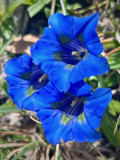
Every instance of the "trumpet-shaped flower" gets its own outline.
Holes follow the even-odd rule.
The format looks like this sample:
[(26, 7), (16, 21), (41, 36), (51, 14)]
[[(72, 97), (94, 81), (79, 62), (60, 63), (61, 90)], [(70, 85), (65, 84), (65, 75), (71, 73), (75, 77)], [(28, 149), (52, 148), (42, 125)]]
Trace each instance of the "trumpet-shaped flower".
[[(10, 97), (11, 97), (16, 104), (19, 109), (25, 108), (24, 109), (35, 111), (38, 110), (37, 106), (40, 105), (42, 105), (44, 103), (45, 99), (49, 102), (56, 100), (58, 97), (58, 101), (59, 99), (61, 94), (54, 86), (49, 80), (46, 74), (39, 68), (32, 63), (32, 61), (31, 57), (25, 54), (17, 58), (15, 58), (8, 61), (5, 65), (5, 72), (8, 76), (7, 75), (6, 80), (8, 84), (8, 93)], [(55, 97), (55, 99), (53, 95), (57, 95)], [(39, 95), (39, 100), (38, 98)], [(51, 95), (50, 93), (51, 91)]]
[(99, 14), (97, 13), (91, 14), (90, 16), (83, 18), (74, 17), (70, 16), (65, 16), (59, 13), (58, 13), (51, 15), (48, 21), (49, 24), (52, 28), (45, 27), (43, 35), (39, 41), (31, 47), (31, 53), (33, 61), (36, 65), (41, 66), (41, 68), (49, 77), (49, 78), (55, 85), (60, 92), (64, 91), (65, 92), (69, 90), (70, 86), (71, 83), (75, 83), (80, 81), (84, 79), (86, 77), (103, 74), (109, 70), (109, 65), (106, 59), (107, 58), (101, 57), (99, 56), (103, 50), (103, 45), (102, 45), (96, 32), (97, 23), (98, 23)]
[(61, 138), (64, 142), (68, 141), (72, 141), (74, 140), (78, 142), (83, 142), (87, 141), (92, 142), (99, 140), (101, 138), (101, 134), (97, 131), (95, 130), (99, 127), (101, 120), (102, 116), (112, 97), (111, 90), (106, 88), (101, 88), (97, 89), (91, 94), (90, 95), (90, 90), (85, 93), (84, 91), (84, 96), (80, 96), (82, 95), (80, 94), (83, 90), (83, 88), (87, 88), (86, 84), (84, 87), (78, 88), (71, 88), (69, 93), (63, 94), (62, 98), (58, 101), (51, 103), (46, 102), (44, 105), (40, 106), (39, 105), (40, 109), (41, 110), (37, 111), (37, 115), (42, 123), (42, 126), (44, 130), (47, 139), (49, 143), (51, 143), (54, 145), (60, 143)]

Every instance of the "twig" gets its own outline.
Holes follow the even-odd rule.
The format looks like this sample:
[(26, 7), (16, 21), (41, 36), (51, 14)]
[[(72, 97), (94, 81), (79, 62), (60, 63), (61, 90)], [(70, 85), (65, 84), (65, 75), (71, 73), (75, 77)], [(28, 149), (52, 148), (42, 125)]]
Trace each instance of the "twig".
[(55, 159), (56, 160), (58, 160), (58, 156), (59, 148), (59, 144), (56, 145), (56, 146)]
[(120, 119), (120, 115), (119, 113), (119, 117), (118, 117), (116, 125), (114, 131), (113, 135), (115, 135), (118, 125)]
[(60, 2), (62, 9), (64, 15), (67, 15), (65, 7), (63, 0), (60, 0)]
[(110, 55), (120, 50), (120, 47), (116, 48), (111, 51), (104, 56), (105, 57)]
[(108, 0), (105, 1), (101, 3), (96, 3), (96, 4), (84, 9), (79, 10), (81, 11), (77, 10), (73, 11), (75, 15), (76, 14), (82, 14), (89, 11), (93, 10), (97, 8), (100, 8), (107, 3)]
[(55, 8), (56, 0), (52, 0), (51, 11), (50, 15), (54, 14)]

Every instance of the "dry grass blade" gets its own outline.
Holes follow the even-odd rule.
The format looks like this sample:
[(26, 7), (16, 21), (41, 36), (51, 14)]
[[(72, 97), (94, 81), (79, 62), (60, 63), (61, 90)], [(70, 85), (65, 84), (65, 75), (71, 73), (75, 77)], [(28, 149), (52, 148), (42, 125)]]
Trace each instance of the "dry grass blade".
[(119, 117), (118, 117), (116, 125), (114, 131), (113, 135), (115, 135), (118, 125), (120, 119), (120, 115), (119, 113)]
[(9, 132), (4, 131), (0, 131), (0, 135), (22, 135), (31, 136), (27, 133), (23, 132), (18, 132), (14, 131), (13, 133), (13, 131)]
[(61, 151), (61, 154), (64, 159), (65, 160), (69, 160), (67, 156), (62, 152), (64, 151)]
[(108, 38), (101, 40), (101, 43), (109, 42), (113, 41), (113, 38)]
[(18, 147), (21, 147), (27, 145), (27, 143), (7, 143), (3, 144), (0, 144), (0, 148), (7, 148), (16, 147), (14, 148)]
[(94, 150), (98, 152), (99, 154), (103, 159), (103, 160), (107, 160), (106, 159), (98, 149), (91, 143), (90, 142), (91, 146), (95, 149)]
[(48, 145), (46, 152), (46, 160), (49, 160), (49, 156), (50, 150), (52, 146), (53, 145)]
[(56, 146), (55, 159), (56, 160), (58, 160), (58, 156), (59, 148), (59, 144), (56, 145)]
[(42, 148), (41, 156), (40, 160), (45, 160), (45, 153), (44, 155), (45, 151), (45, 147)]
[(10, 159), (15, 153), (19, 152), (22, 148), (23, 147), (19, 148), (18, 148), (9, 153), (7, 156), (4, 160), (10, 160)]

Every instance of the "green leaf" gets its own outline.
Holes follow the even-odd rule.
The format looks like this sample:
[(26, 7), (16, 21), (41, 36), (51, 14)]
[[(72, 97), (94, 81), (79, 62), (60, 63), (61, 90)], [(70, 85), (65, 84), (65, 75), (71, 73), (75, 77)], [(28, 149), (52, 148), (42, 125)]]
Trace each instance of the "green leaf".
[(4, 38), (8, 40), (11, 38), (13, 33), (12, 33), (14, 29), (14, 26), (13, 19), (14, 18), (10, 17), (9, 18), (8, 17), (4, 23), (2, 23), (0, 30), (1, 28), (1, 32)]
[(0, 105), (0, 113), (4, 113), (15, 112), (20, 112), (20, 110), (15, 106), (13, 106), (13, 102), (8, 102), (10, 103), (5, 103), (2, 105)]
[(120, 135), (118, 129), (115, 134), (116, 135), (113, 135), (116, 123), (114, 119), (109, 113), (107, 110), (103, 116), (101, 127), (101, 128), (109, 142), (114, 146), (116, 147), (120, 145)]
[(38, 1), (38, 2), (29, 7), (28, 6), (28, 10), (30, 17), (32, 17), (37, 14), (40, 10), (44, 8), (45, 4), (41, 1)]
[(46, 17), (49, 18), (50, 14), (50, 10), (51, 11), (49, 8), (45, 7), (44, 9)]
[(27, 8), (29, 9), (28, 10), (30, 17), (32, 17), (37, 14), (40, 10), (44, 8), (44, 6), (50, 2), (52, 0), (43, 0), (45, 1), (41, 0), (31, 6)]
[(22, 4), (24, 4), (24, 0), (16, 0), (12, 2), (11, 2), (7, 9), (7, 11), (11, 16), (12, 14), (15, 10), (15, 9), (21, 5)]
[(0, 49), (2, 47), (4, 42), (3, 43), (3, 39), (4, 38), (0, 37)]
[(21, 141), (26, 140), (24, 141), (29, 140), (30, 142), (30, 137), (26, 135), (20, 134), (22, 135), (19, 134), (18, 136), (17, 134), (12, 136), (11, 137), (12, 141)]
[(49, 3), (50, 2), (52, 1), (50, 0), (42, 0), (45, 5)]
[(5, 11), (5, 0), (0, 0), (0, 17)]
[(16, 8), (20, 6), (20, 5), (25, 3), (24, 0), (13, 0), (15, 1), (11, 2), (7, 9), (4, 13), (0, 18), (0, 23), (1, 21), (0, 26), (2, 23), (3, 22), (7, 19), (7, 18), (11, 16), (16, 9)]
[(58, 160), (64, 160), (60, 152), (58, 152)]
[[(120, 75), (116, 72), (112, 74), (109, 74), (105, 80), (104, 80), (106, 87), (110, 87), (115, 86), (118, 84), (118, 78), (120, 78)], [(118, 77), (117, 78), (117, 76), (118, 76)]]
[(13, 106), (10, 107), (0, 107), (0, 113), (5, 113), (16, 112), (20, 112), (19, 108), (18, 110), (17, 107)]
[[(11, 160), (17, 160), (21, 157), (26, 153), (30, 151), (35, 149), (36, 148), (40, 146), (36, 145), (33, 144), (35, 144), (34, 140), (33, 142), (31, 142), (24, 147), (23, 148), (21, 152), (13, 157)], [(32, 146), (33, 145), (35, 146)]]
[(108, 61), (110, 65), (110, 68), (113, 69), (120, 69), (120, 51), (117, 51), (119, 52), (112, 54), (114, 55), (111, 55)]
[(91, 76), (89, 79), (88, 77), (89, 83), (92, 87), (94, 89), (98, 87), (98, 78), (95, 76)]
[(12, 36), (2, 47), (0, 50), (0, 57), (2, 55), (8, 45), (12, 42), (13, 38)]
[(39, 0), (24, 0), (25, 4), (31, 5), (37, 2)]
[(8, 95), (7, 91), (8, 87), (6, 80), (3, 80), (2, 85), (1, 83), (1, 88), (2, 88), (6, 95)]
[(116, 40), (110, 40), (112, 41), (104, 42), (103, 43), (104, 48), (108, 49), (115, 48), (119, 46), (119, 42)]
[(108, 109), (111, 114), (115, 116), (117, 113), (120, 113), (120, 102), (115, 100), (111, 100), (110, 105), (109, 103), (109, 108)]

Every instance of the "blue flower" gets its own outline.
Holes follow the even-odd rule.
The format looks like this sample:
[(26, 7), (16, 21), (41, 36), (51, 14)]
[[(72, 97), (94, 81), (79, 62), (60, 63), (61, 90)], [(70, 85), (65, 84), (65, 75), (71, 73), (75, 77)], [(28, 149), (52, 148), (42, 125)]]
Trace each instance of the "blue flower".
[(59, 92), (58, 91), (54, 85), (49, 82), (48, 76), (39, 68), (32, 63), (32, 61), (31, 57), (25, 54), (17, 58), (15, 58), (8, 61), (5, 65), (5, 72), (8, 76), (6, 78), (8, 85), (8, 93), (9, 95), (13, 100), (19, 109), (23, 109), (22, 108), (33, 111), (39, 110), (38, 107), (39, 106), (43, 106), (41, 105), (45, 104), (45, 100), (50, 103), (57, 99), (59, 100), (60, 96), (61, 98), (61, 93)]
[(70, 87), (70, 83), (74, 83), (78, 82), (82, 80), (86, 77), (94, 76), (95, 75), (99, 75), (107, 72), (110, 68), (106, 58), (102, 57), (99, 56), (103, 50), (103, 45), (102, 45), (96, 32), (97, 23), (98, 23), (99, 14), (97, 13), (91, 14), (90, 16), (83, 18), (74, 17), (70, 16), (65, 16), (59, 13), (57, 13), (50, 16), (49, 20), (49, 24), (52, 28), (45, 27), (43, 35), (39, 41), (31, 47), (31, 53), (33, 61), (36, 65), (40, 66), (43, 71), (49, 76), (49, 78), (55, 85), (60, 92), (64, 91), (64, 93), (68, 91)]
[[(81, 89), (75, 88), (75, 92), (71, 87), (71, 91), (65, 94), (63, 94), (62, 98), (58, 101), (51, 103), (46, 103), (45, 105), (41, 106), (39, 111), (37, 111), (37, 115), (42, 123), (42, 126), (44, 130), (47, 139), (49, 143), (51, 143), (54, 145), (60, 143), (61, 138), (64, 142), (68, 141), (72, 141), (74, 140), (77, 142), (83, 142), (87, 141), (92, 142), (99, 140), (101, 137), (101, 135), (97, 130), (101, 122), (102, 116), (112, 97), (111, 90), (112, 89), (102, 88), (96, 89), (91, 95), (89, 89), (85, 94), (84, 92), (84, 96), (79, 95), (79, 93), (83, 90), (80, 88)], [(85, 86), (82, 88), (87, 88), (86, 84), (82, 85)]]

